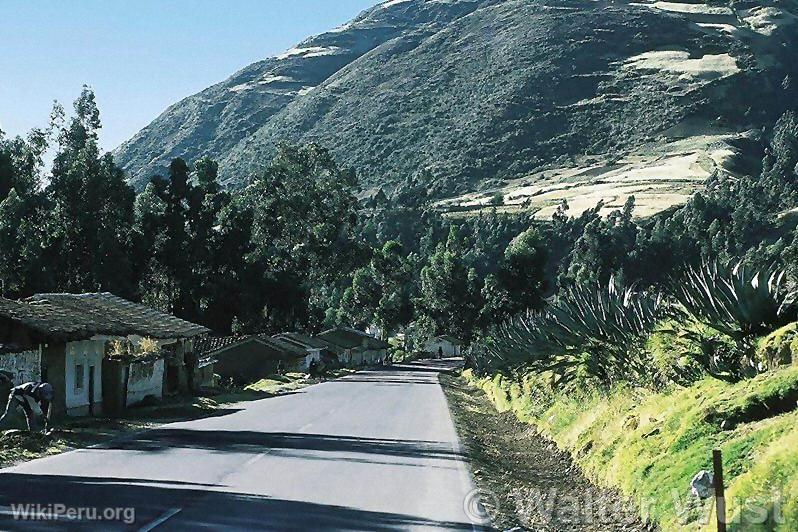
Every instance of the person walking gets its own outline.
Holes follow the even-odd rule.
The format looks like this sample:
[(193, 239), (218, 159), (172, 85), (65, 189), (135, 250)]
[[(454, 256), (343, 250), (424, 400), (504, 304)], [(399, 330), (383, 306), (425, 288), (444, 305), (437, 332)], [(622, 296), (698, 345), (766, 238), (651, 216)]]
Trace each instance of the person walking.
[(51, 410), (51, 404), (54, 394), (52, 385), (45, 382), (29, 382), (17, 386), (11, 389), (5, 411), (0, 420), (0, 428), (8, 418), (8, 416), (22, 410), (25, 415), (28, 431), (38, 430), (38, 419), (42, 419), (44, 432), (48, 431), (50, 420)]

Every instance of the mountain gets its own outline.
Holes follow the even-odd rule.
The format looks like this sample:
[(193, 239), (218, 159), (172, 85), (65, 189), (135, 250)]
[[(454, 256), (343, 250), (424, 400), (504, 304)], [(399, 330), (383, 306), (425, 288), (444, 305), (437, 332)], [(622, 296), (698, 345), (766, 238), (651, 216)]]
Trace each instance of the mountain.
[(684, 199), (711, 171), (740, 171), (746, 146), (759, 143), (759, 131), (797, 101), (798, 4), (795, 0), (682, 2), (599, 0), (392, 0), (369, 9), (342, 27), (308, 39), (282, 54), (250, 65), (224, 81), (175, 104), (113, 153), (138, 189), (177, 156), (192, 160), (207, 155), (218, 159), (223, 180), (233, 186), (264, 166), (280, 142), (317, 142), (330, 148), (341, 163), (356, 168), (365, 187), (388, 187), (424, 170), (443, 206), (457, 210), (497, 203), (506, 208), (533, 208), (550, 213), (562, 199), (585, 205), (634, 193), (653, 212)]

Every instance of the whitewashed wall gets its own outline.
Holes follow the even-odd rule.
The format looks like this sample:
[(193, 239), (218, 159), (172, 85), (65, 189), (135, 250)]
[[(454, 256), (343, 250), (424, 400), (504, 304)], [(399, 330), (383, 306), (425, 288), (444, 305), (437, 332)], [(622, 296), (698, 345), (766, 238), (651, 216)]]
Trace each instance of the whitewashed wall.
[(151, 395), (162, 398), (164, 366), (164, 360), (160, 359), (152, 363), (135, 363), (130, 365), (130, 369), (126, 403), (128, 407), (141, 401), (146, 397)]
[[(89, 367), (94, 365), (94, 404), (102, 404), (102, 361), (105, 349), (105, 340), (87, 340), (85, 341), (67, 342), (65, 352), (65, 395), (67, 412), (70, 414), (74, 413), (79, 415), (87, 413), (89, 402)], [(76, 387), (78, 380), (76, 373), (78, 364), (83, 374), (81, 388)]]
[(308, 371), (311, 365), (314, 361), (319, 364), (321, 357), (321, 349), (307, 349), (308, 354), (305, 356), (300, 365), (300, 371)]
[(425, 345), (425, 352), (435, 355), (437, 355), (440, 346), (444, 356), (460, 356), (460, 346), (455, 345), (445, 340), (430, 340)]
[(367, 364), (371, 364), (376, 362), (380, 359), (385, 357), (386, 353), (386, 350), (365, 350), (363, 353), (363, 363)]

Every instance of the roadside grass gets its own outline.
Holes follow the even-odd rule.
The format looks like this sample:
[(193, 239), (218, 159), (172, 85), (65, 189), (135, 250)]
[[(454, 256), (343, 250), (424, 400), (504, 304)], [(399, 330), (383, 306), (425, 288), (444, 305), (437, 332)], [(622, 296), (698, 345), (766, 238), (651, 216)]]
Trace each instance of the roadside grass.
[(0, 436), (0, 467), (7, 467), (31, 460), (68, 451), (87, 447), (111, 440), (123, 434), (154, 427), (157, 423), (132, 420), (96, 418), (82, 418), (59, 425), (48, 434), (15, 429), (4, 431)]
[(229, 413), (234, 405), (238, 403), (272, 397), (327, 380), (341, 377), (356, 372), (352, 369), (344, 368), (327, 372), (323, 378), (312, 378), (302, 373), (290, 373), (272, 376), (243, 387), (235, 387), (207, 390), (198, 396), (178, 395), (164, 398), (156, 404), (130, 407), (120, 418), (91, 417), (69, 418), (56, 422), (50, 434), (32, 433), (21, 430), (11, 430), (0, 432), (0, 467), (6, 467), (27, 461), (76, 449), (84, 448), (112, 440), (124, 434), (153, 428), (165, 423), (185, 421)]
[(614, 487), (636, 502), (643, 516), (650, 518), (666, 530), (713, 530), (710, 501), (701, 501), (690, 494), (690, 480), (701, 469), (712, 471), (711, 452), (716, 447), (723, 452), (731, 530), (760, 531), (798, 530), (798, 414), (795, 395), (798, 391), (798, 367), (785, 367), (733, 385), (708, 377), (689, 387), (675, 387), (658, 393), (621, 387), (606, 393), (584, 390), (567, 394), (548, 391), (544, 380), (534, 376), (477, 378), (467, 370), (463, 375), (470, 383), (483, 389), (499, 410), (514, 412), (518, 418), (535, 426), (538, 431), (569, 453), (587, 476), (600, 485)]
[[(492, 521), (493, 529), (509, 530), (521, 527), (526, 530), (601, 532), (618, 532), (647, 531), (653, 529), (638, 517), (636, 508), (621, 499), (616, 490), (603, 489), (594, 485), (582, 474), (576, 471), (571, 457), (535, 431), (534, 427), (520, 421), (509, 412), (498, 413), (484, 393), (475, 394), (465, 381), (455, 376), (442, 374), (440, 378), (459, 436), (469, 459), (473, 476), (477, 485), (486, 495), (481, 501)], [(579, 501), (579, 509), (575, 510), (574, 501)]]
[(320, 377), (312, 377), (308, 374), (297, 372), (290, 372), (280, 375), (273, 375), (255, 382), (246, 386), (241, 390), (228, 394), (221, 394), (228, 403), (238, 397), (243, 397), (245, 401), (251, 397), (256, 398), (279, 394), (298, 389), (327, 380), (335, 379), (352, 374), (359, 370), (348, 368), (340, 368), (338, 369), (330, 370)]

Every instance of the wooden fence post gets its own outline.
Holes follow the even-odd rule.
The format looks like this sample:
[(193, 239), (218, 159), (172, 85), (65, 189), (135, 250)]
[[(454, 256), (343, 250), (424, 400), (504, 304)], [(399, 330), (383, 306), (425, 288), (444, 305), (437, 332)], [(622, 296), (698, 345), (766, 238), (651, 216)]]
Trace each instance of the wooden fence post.
[(715, 490), (716, 511), (717, 523), (717, 532), (726, 532), (726, 505), (724, 487), (722, 454), (718, 448), (713, 451), (713, 478)]

